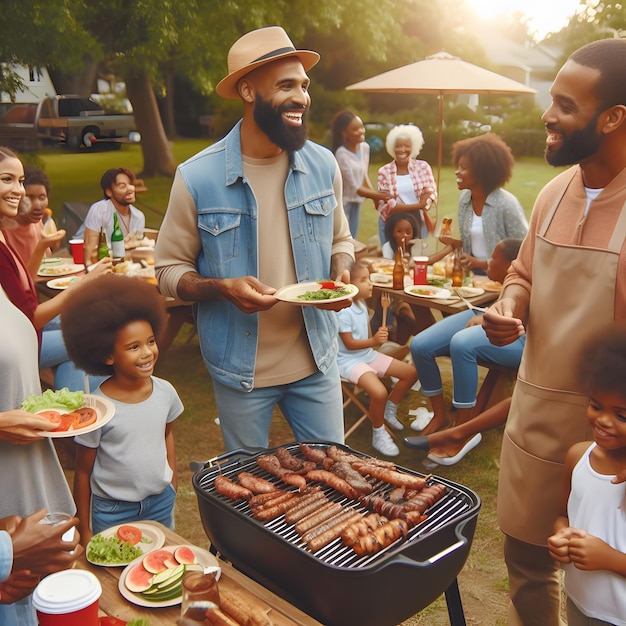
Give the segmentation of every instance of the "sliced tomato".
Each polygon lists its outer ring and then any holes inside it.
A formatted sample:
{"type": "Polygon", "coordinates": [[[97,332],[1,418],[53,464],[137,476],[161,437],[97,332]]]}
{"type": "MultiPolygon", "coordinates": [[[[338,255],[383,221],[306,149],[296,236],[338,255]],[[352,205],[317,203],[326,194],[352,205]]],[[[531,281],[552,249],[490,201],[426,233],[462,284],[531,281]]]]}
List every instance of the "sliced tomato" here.
{"type": "Polygon", "coordinates": [[[74,428],[83,428],[88,426],[94,423],[97,419],[97,414],[94,408],[84,406],[73,412],[76,413],[80,416],[78,423],[74,428]]]}
{"type": "Polygon", "coordinates": [[[126,626],[127,622],[123,620],[110,616],[99,617],[99,626],[126,626]]]}
{"type": "Polygon", "coordinates": [[[122,541],[126,542],[134,546],[141,541],[142,533],[140,529],[136,527],[129,525],[123,525],[118,528],[117,533],[118,538],[122,541]]]}
{"type": "Polygon", "coordinates": [[[55,432],[65,432],[75,428],[78,423],[80,419],[80,415],[74,411],[69,413],[63,414],[60,415],[60,422],[59,426],[55,430],[55,432]]]}
{"type": "Polygon", "coordinates": [[[321,289],[330,289],[332,290],[337,288],[337,287],[334,281],[320,281],[321,289]]]}
{"type": "Polygon", "coordinates": [[[52,410],[43,410],[36,414],[47,419],[54,424],[60,424],[61,419],[61,415],[58,411],[52,410]]]}

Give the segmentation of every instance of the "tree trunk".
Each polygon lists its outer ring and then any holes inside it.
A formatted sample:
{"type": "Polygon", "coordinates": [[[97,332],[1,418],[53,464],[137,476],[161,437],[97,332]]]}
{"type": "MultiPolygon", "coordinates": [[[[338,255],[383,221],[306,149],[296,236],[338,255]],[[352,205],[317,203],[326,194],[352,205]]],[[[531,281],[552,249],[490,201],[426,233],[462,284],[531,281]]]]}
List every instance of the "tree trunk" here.
{"type": "Polygon", "coordinates": [[[163,120],[168,138],[172,139],[176,138],[176,130],[174,112],[174,62],[169,62],[164,66],[165,90],[165,96],[163,100],[163,120]]]}
{"type": "Polygon", "coordinates": [[[155,94],[151,83],[144,73],[126,77],[126,83],[127,95],[133,107],[134,115],[137,128],[141,135],[141,143],[144,162],[144,169],[139,175],[146,178],[161,176],[173,176],[176,168],[171,145],[167,138],[159,112],[155,94]]]}

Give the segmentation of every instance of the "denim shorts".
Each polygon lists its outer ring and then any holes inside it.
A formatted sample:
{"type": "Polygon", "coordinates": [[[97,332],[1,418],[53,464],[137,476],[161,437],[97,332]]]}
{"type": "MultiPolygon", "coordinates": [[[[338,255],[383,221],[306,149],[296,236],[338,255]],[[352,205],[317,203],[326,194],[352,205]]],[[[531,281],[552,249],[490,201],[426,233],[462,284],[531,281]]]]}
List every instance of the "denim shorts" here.
{"type": "Polygon", "coordinates": [[[91,502],[92,532],[95,534],[119,524],[145,520],[159,522],[171,529],[174,529],[174,505],[177,493],[171,483],[162,493],[149,496],[138,502],[130,502],[103,498],[94,494],[91,502]]]}

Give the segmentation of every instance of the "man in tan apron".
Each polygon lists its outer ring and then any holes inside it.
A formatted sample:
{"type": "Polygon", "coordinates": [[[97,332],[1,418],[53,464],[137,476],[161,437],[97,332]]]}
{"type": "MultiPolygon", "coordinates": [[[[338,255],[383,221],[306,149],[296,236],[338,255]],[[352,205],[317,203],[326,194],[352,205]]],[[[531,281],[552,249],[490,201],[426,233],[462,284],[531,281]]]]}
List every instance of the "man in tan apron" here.
{"type": "Polygon", "coordinates": [[[551,89],[552,103],[542,117],[548,133],[545,158],[553,165],[579,164],[559,175],[540,192],[532,214],[529,231],[505,284],[501,299],[486,313],[483,325],[492,343],[505,346],[526,331],[527,339],[502,445],[498,506],[499,525],[505,534],[504,552],[509,574],[509,625],[554,626],[560,623],[560,588],[556,564],[549,556],[546,545],[558,512],[563,462],[568,448],[575,442],[591,439],[586,420],[587,398],[578,392],[575,365],[580,347],[597,329],[616,319],[626,319],[626,99],[626,40],[605,40],[587,45],[572,54],[559,73],[551,89]]]}

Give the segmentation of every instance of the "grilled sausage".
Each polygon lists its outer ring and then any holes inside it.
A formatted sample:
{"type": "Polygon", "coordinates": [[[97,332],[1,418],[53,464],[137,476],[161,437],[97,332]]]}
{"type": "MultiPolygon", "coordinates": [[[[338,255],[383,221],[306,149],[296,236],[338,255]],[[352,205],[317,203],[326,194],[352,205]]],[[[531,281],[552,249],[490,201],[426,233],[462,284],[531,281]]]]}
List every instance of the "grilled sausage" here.
{"type": "Polygon", "coordinates": [[[241,472],[237,478],[239,484],[253,492],[254,494],[269,493],[277,491],[277,487],[271,482],[247,472],[241,472]]]}
{"type": "Polygon", "coordinates": [[[323,482],[332,488],[349,498],[356,499],[359,497],[359,492],[346,481],[333,473],[326,470],[312,470],[305,475],[308,480],[323,482]]]}
{"type": "Polygon", "coordinates": [[[220,588],[220,605],[221,609],[243,626],[272,626],[272,622],[264,612],[259,608],[255,608],[246,603],[235,594],[220,588]]]}
{"type": "Polygon", "coordinates": [[[278,459],[282,467],[290,471],[296,472],[302,469],[302,460],[292,455],[290,451],[285,448],[280,447],[275,450],[275,455],[278,459]]]}
{"type": "MultiPolygon", "coordinates": [[[[284,513],[288,506],[289,498],[280,501],[272,504],[259,507],[253,510],[253,517],[262,522],[266,522],[275,519],[284,513]]],[[[291,491],[289,494],[292,498],[296,496],[291,491]]]]}
{"type": "Polygon", "coordinates": [[[329,530],[333,528],[337,524],[350,516],[354,513],[354,509],[350,508],[343,508],[342,510],[332,517],[319,524],[302,535],[302,540],[308,544],[311,540],[329,530]]]}
{"type": "Polygon", "coordinates": [[[267,503],[279,497],[285,493],[288,493],[283,490],[279,489],[275,491],[270,493],[254,495],[248,502],[249,506],[253,509],[257,507],[267,503]]]}
{"type": "Polygon", "coordinates": [[[220,475],[215,478],[214,485],[218,493],[234,501],[249,500],[254,494],[248,489],[234,482],[228,478],[222,475],[220,475]]]}
{"type": "Polygon", "coordinates": [[[334,516],[338,513],[343,510],[343,506],[338,503],[329,502],[328,504],[322,506],[314,512],[298,521],[295,526],[296,532],[301,536],[308,531],[334,516]]]}
{"type": "Polygon", "coordinates": [[[322,491],[317,491],[309,495],[296,505],[289,507],[285,514],[285,521],[289,523],[295,523],[321,507],[323,503],[328,502],[326,495],[322,491]]]}
{"type": "Polygon", "coordinates": [[[300,450],[305,458],[306,459],[315,463],[319,464],[323,463],[327,456],[326,452],[320,448],[316,447],[312,447],[307,445],[301,442],[299,445],[300,450]]]}
{"type": "Polygon", "coordinates": [[[256,462],[261,468],[278,477],[286,483],[297,487],[301,490],[306,488],[306,481],[304,477],[289,471],[282,467],[278,458],[274,455],[260,455],[256,460],[256,462]]]}
{"type": "Polygon", "coordinates": [[[334,444],[327,449],[327,455],[335,461],[344,461],[349,463],[362,462],[366,461],[367,463],[381,467],[385,467],[391,469],[395,469],[395,464],[390,461],[382,460],[372,457],[366,459],[345,451],[334,444]]]}
{"type": "Polygon", "coordinates": [[[342,461],[338,462],[335,462],[330,471],[349,483],[359,494],[368,494],[373,491],[373,487],[360,473],[353,469],[349,463],[342,461]]]}
{"type": "Polygon", "coordinates": [[[352,463],[353,468],[363,475],[369,475],[377,479],[392,485],[408,487],[408,488],[422,490],[426,483],[425,479],[414,475],[380,467],[364,462],[352,463]]]}
{"type": "Polygon", "coordinates": [[[340,536],[344,528],[355,520],[360,518],[361,514],[357,512],[354,512],[330,528],[307,543],[307,548],[313,552],[316,552],[329,544],[340,536]]]}

